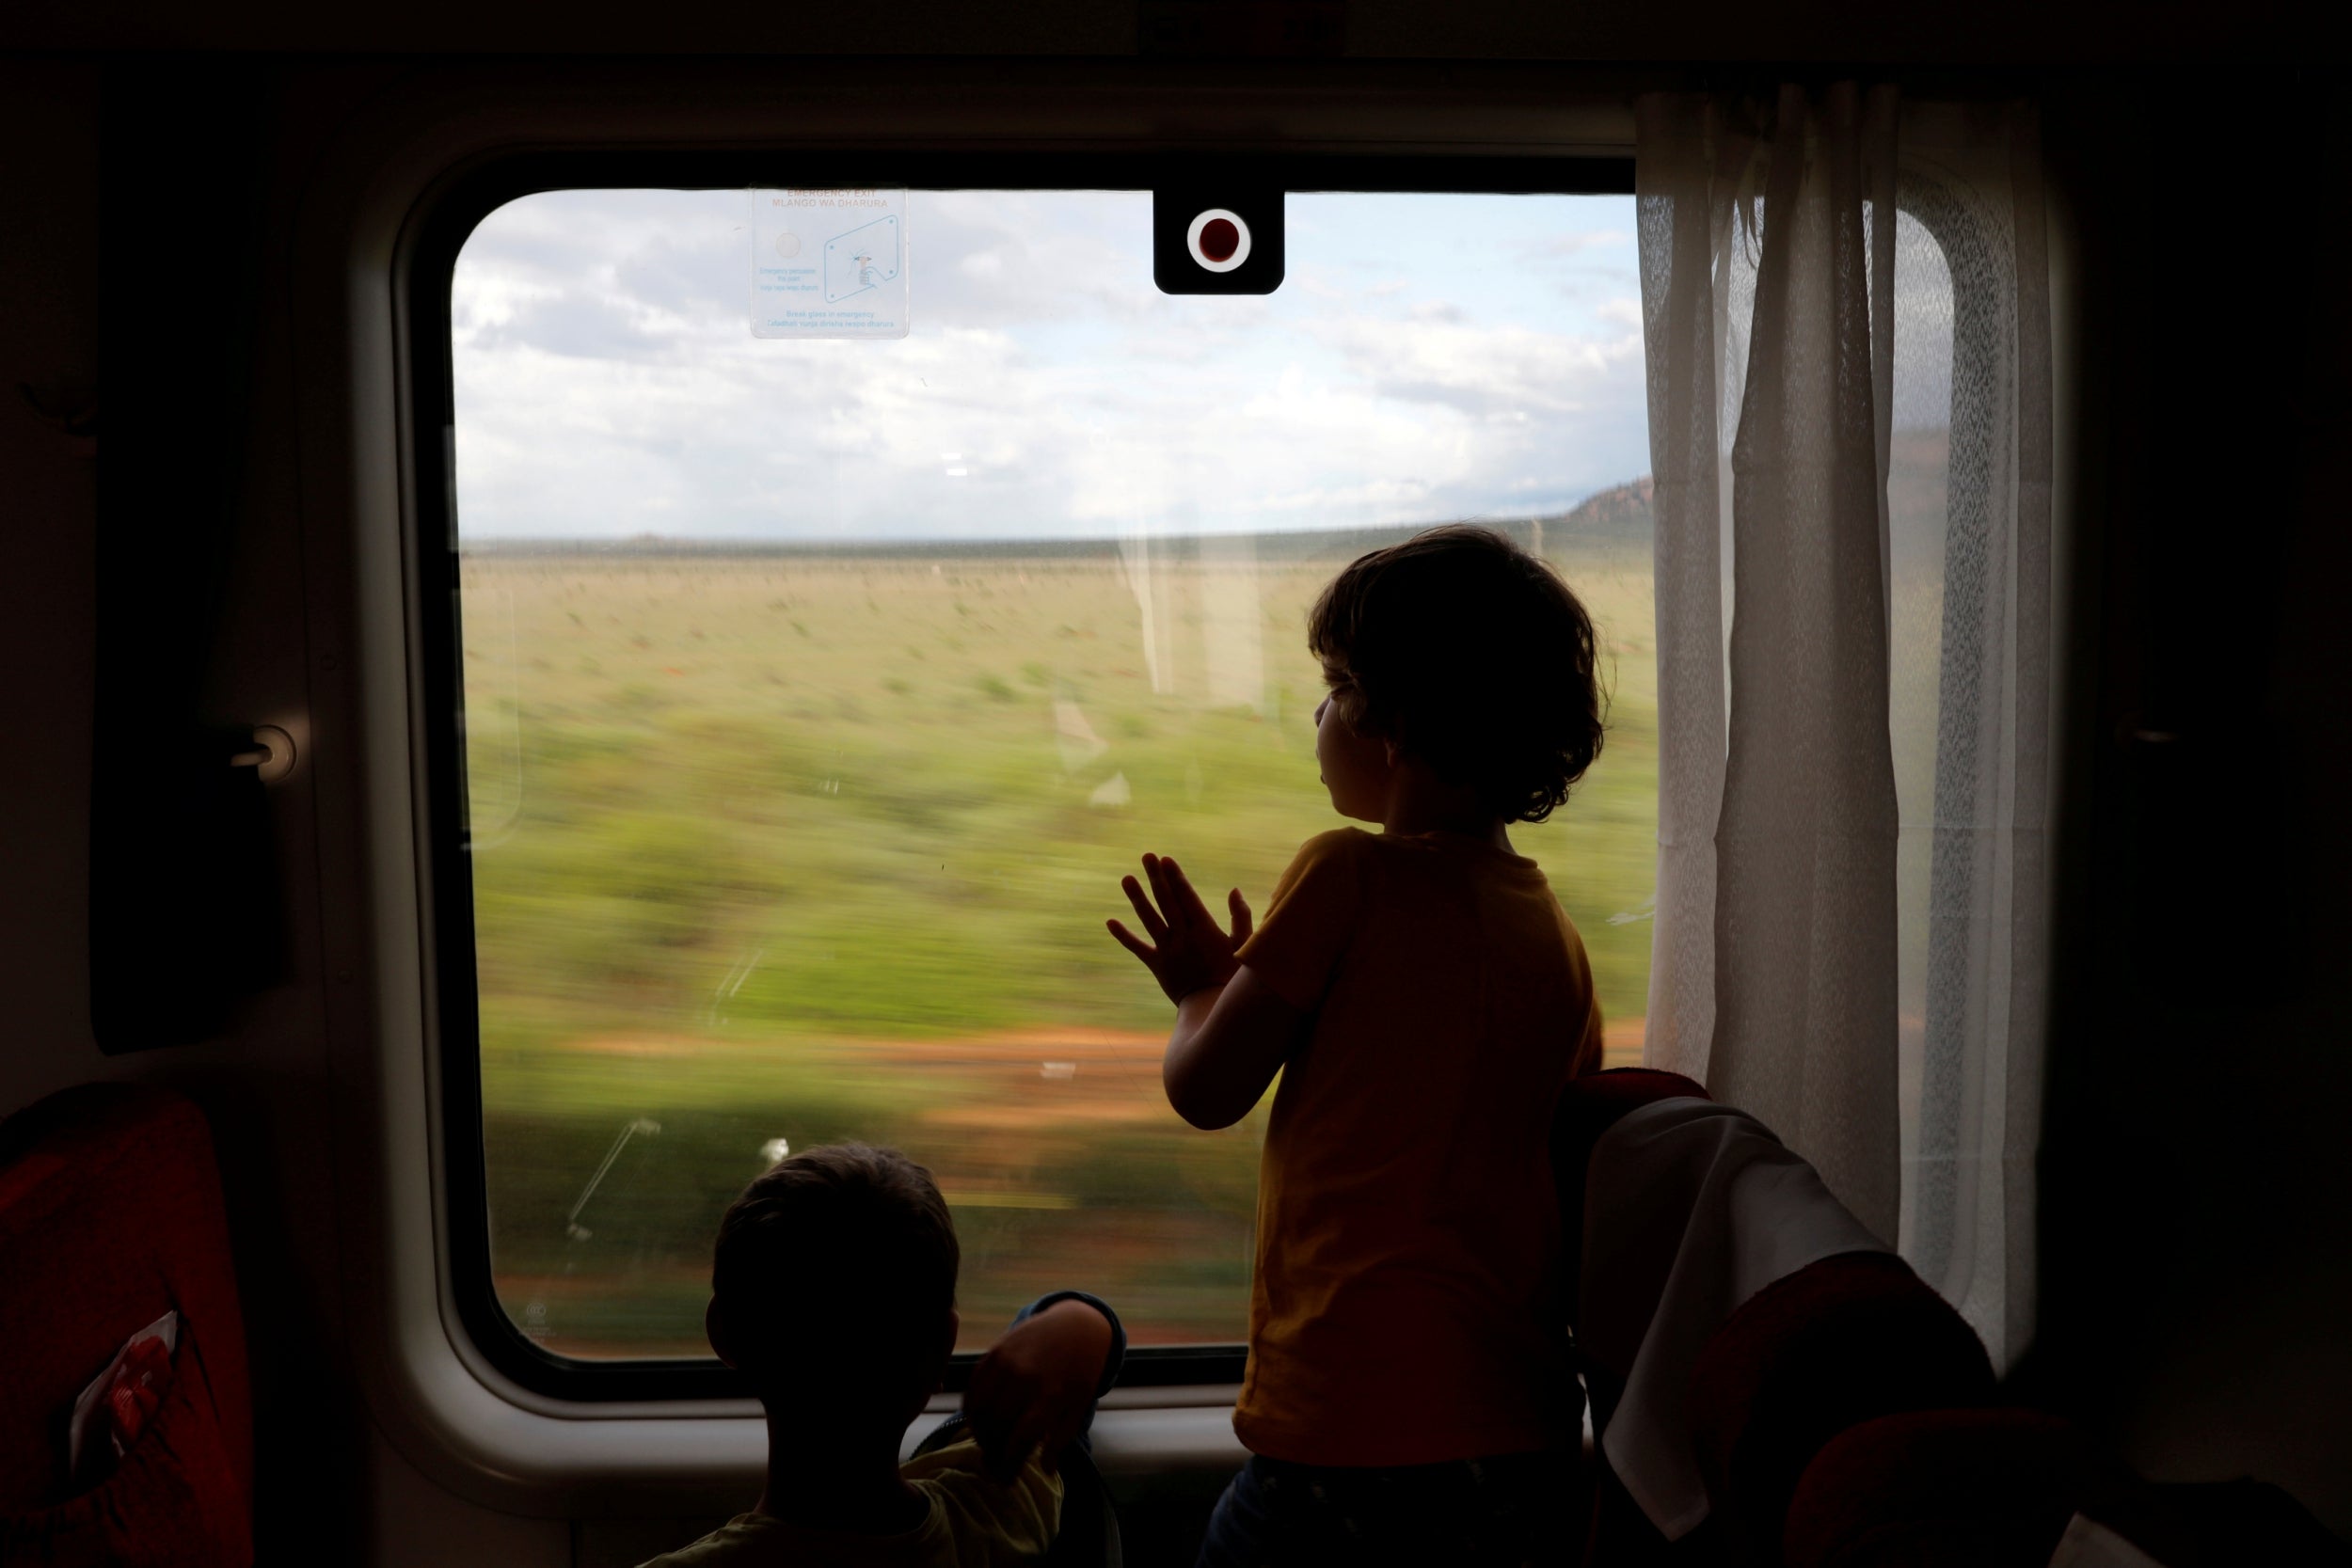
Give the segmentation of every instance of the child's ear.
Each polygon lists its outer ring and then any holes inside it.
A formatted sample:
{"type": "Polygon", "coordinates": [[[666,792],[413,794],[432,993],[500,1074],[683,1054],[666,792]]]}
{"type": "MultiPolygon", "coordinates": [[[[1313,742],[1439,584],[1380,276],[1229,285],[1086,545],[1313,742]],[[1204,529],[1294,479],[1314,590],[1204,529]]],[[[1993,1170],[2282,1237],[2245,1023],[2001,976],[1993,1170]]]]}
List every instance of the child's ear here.
{"type": "Polygon", "coordinates": [[[738,1364],[728,1347],[717,1299],[714,1295],[706,1308],[706,1336],[714,1353],[722,1363],[731,1368],[736,1368],[738,1364]]]}

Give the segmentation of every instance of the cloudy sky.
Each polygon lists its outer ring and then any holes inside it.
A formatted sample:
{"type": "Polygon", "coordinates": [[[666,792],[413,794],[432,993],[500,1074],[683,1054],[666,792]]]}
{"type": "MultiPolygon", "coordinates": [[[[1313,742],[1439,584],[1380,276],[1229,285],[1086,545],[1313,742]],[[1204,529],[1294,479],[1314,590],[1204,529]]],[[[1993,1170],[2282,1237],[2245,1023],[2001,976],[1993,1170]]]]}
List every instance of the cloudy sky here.
{"type": "Polygon", "coordinates": [[[464,248],[453,285],[461,528],[468,537],[1001,538],[1333,527],[1548,513],[1648,470],[1631,198],[1291,195],[1287,208],[1287,281],[1270,297],[1164,296],[1152,282],[1148,193],[911,192],[906,200],[911,335],[900,341],[773,341],[750,336],[748,200],[744,192],[594,191],[534,195],[491,214],[464,248]]]}

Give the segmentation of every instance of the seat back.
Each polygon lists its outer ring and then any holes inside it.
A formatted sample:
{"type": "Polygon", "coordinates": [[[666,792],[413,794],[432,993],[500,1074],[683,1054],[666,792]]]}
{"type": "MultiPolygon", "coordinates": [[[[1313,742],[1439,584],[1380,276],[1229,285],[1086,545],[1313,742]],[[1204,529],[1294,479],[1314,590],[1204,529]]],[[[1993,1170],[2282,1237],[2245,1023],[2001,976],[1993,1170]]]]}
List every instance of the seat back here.
{"type": "Polygon", "coordinates": [[[1986,1351],[1969,1325],[1899,1258],[1885,1253],[1843,1253],[1820,1259],[1775,1282],[1743,1304],[1709,1338],[1691,1375],[1690,1407],[1701,1474],[1725,1533],[1759,1561],[1774,1561],[1791,1499],[1814,1457],[1843,1432],[1880,1418],[1926,1410],[1962,1410],[1993,1404],[1996,1386],[1986,1351]]]}
{"type": "Polygon", "coordinates": [[[1591,1155],[1600,1137],[1623,1117],[1641,1106],[1669,1098],[1709,1098],[1702,1085],[1685,1076],[1658,1069],[1629,1068],[1607,1069],[1571,1079],[1563,1092],[1550,1136],[1551,1165],[1562,1227],[1562,1256],[1565,1299],[1576,1303],[1581,1270],[1582,1224],[1591,1155]]]}
{"type": "Polygon", "coordinates": [[[59,1092],[0,1123],[0,1560],[236,1565],[250,1562],[252,1435],[245,1341],[223,1201],[208,1128],[194,1104],[174,1093],[125,1085],[93,1085],[59,1092]],[[114,1473],[93,1489],[76,1493],[66,1467],[66,1425],[77,1396],[138,1330],[175,1308],[183,1320],[169,1394],[114,1473]]]}
{"type": "MultiPolygon", "coordinates": [[[[1656,1069],[1612,1069],[1573,1078],[1564,1090],[1551,1132],[1550,1154],[1561,1225],[1564,1300],[1578,1303],[1582,1261],[1582,1232],[1591,1155],[1601,1136],[1625,1116],[1643,1105],[1672,1098],[1708,1098],[1704,1086],[1686,1077],[1656,1069]]],[[[1670,1560],[1667,1545],[1610,1472],[1605,1458],[1596,1449],[1579,1482],[1591,1493],[1584,1510],[1584,1556],[1586,1561],[1631,1565],[1670,1560]]],[[[1603,1368],[1588,1365],[1581,1369],[1594,1432],[1603,1431],[1622,1391],[1622,1384],[1603,1368]]]]}
{"type": "Polygon", "coordinates": [[[2002,1564],[2043,1568],[2074,1514],[2087,1501],[2129,1485],[2128,1473],[2072,1425],[2055,1417],[2020,1408],[1914,1411],[1861,1422],[1830,1439],[1806,1468],[1789,1506],[1781,1539],[1786,1568],[1979,1568],[2002,1564]]]}

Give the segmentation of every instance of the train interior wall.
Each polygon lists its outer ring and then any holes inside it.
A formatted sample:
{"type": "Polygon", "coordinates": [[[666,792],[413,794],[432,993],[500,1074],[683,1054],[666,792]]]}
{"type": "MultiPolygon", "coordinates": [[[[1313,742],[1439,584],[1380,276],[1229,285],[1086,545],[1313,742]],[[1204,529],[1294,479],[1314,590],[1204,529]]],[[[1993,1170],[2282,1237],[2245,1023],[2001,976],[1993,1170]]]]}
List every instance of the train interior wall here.
{"type": "MultiPolygon", "coordinates": [[[[2017,1376],[2021,1391],[2088,1420],[2159,1480],[2255,1475],[2284,1484],[2341,1534],[2352,1524],[2352,1170],[2337,1123],[2352,1093],[2352,996],[2340,982],[2351,933],[2352,656],[2341,597],[2351,573],[2340,453],[2352,448],[2341,204],[2325,191],[2348,150],[2328,86],[2249,29],[2275,16],[2259,8],[2211,21],[2219,65],[2084,66],[2097,40],[2043,38],[2011,7],[1991,32],[2007,79],[2038,90],[2078,272],[2061,338],[2076,373],[2061,436],[2074,476],[2057,964],[2043,1184],[2041,1341],[2017,1376]]],[[[230,1198],[256,1376],[262,1557],[567,1563],[622,1549],[628,1529],[500,1514],[445,1492],[387,1442],[362,1396],[338,1248],[355,1174],[337,1155],[319,910],[342,894],[319,873],[317,802],[301,789],[271,795],[275,862],[256,871],[281,923],[272,983],[221,1006],[188,1046],[109,1055],[92,1018],[92,860],[121,852],[102,772],[136,746],[140,705],[206,671],[185,700],[223,717],[300,712],[337,659],[304,614],[306,563],[290,437],[292,241],[310,154],[356,105],[449,62],[367,53],[345,20],[288,23],[304,54],[229,22],[200,49],[157,11],[109,34],[79,14],[38,7],[0,28],[0,622],[13,743],[0,814],[0,1112],[88,1079],[147,1079],[189,1092],[213,1118],[230,1198]]],[[[1841,33],[1827,14],[1779,36],[1722,7],[1724,54],[1753,73],[1786,60],[1930,59],[1958,27],[1956,6],[1841,33]]],[[[1647,44],[1629,5],[1602,39],[1481,11],[1499,55],[1521,33],[1550,53],[1640,59],[1708,35],[1701,17],[1647,44]]],[[[937,8],[930,24],[945,50],[1056,53],[1124,35],[1081,11],[1027,19],[1010,40],[937,8]]],[[[101,948],[103,978],[170,1011],[184,960],[119,942],[101,948]]],[[[1365,7],[1349,41],[1415,53],[1402,12],[1365,7]]],[[[597,10],[582,35],[623,48],[627,20],[597,10]]],[[[519,12],[485,8],[485,37],[512,44],[519,12]]],[[[2186,56],[2206,20],[2171,8],[2186,56]]],[[[462,41],[460,18],[419,22],[462,41]]]]}

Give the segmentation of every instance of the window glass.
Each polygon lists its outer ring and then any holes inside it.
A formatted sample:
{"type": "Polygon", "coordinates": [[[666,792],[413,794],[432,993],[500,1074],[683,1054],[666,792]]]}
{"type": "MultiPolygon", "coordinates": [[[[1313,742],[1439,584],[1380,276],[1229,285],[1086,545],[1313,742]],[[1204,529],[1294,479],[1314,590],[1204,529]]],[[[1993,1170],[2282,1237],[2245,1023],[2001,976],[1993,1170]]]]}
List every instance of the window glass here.
{"type": "MultiPolygon", "coordinates": [[[[1937,235],[1911,210],[1899,210],[1895,251],[1895,353],[1888,486],[1890,737],[1901,829],[1898,849],[1900,1133],[1905,1168],[1906,1236],[1915,1228],[1909,1212],[1920,1196],[1919,1141],[1928,1022],[1937,768],[1942,751],[1943,641],[1947,607],[1947,551],[1952,398],[1952,279],[1937,235]]],[[[1926,198],[1915,189],[1914,205],[1926,198]]]]}
{"type": "Polygon", "coordinates": [[[1261,1111],[1222,1134],[1190,1130],[1166,1107],[1157,1070],[1170,1008],[1102,927],[1142,850],[1176,854],[1214,895],[1237,885],[1259,910],[1300,841],[1337,823],[1316,777],[1304,611],[1323,580],[1354,554],[1442,520],[1490,520],[1557,562],[1602,623],[1615,697],[1605,755],[1554,822],[1513,833],[1546,867],[1593,954],[1615,1062],[1639,1057],[1656,840],[1647,444],[1630,198],[1292,195],[1286,283],[1270,297],[1167,297],[1152,286],[1147,193],[914,192],[906,204],[911,335],[900,341],[761,341],[750,336],[744,193],[592,190],[534,195],[494,212],[462,251],[453,295],[462,676],[487,1199],[497,1295],[516,1324],[548,1350],[578,1357],[701,1355],[709,1245],[724,1204],[780,1151],[849,1136],[900,1145],[936,1172],[963,1239],[962,1308],[973,1346],[1037,1291],[1078,1285],[1115,1300],[1138,1345],[1234,1341],[1244,1335],[1261,1111]]]}

